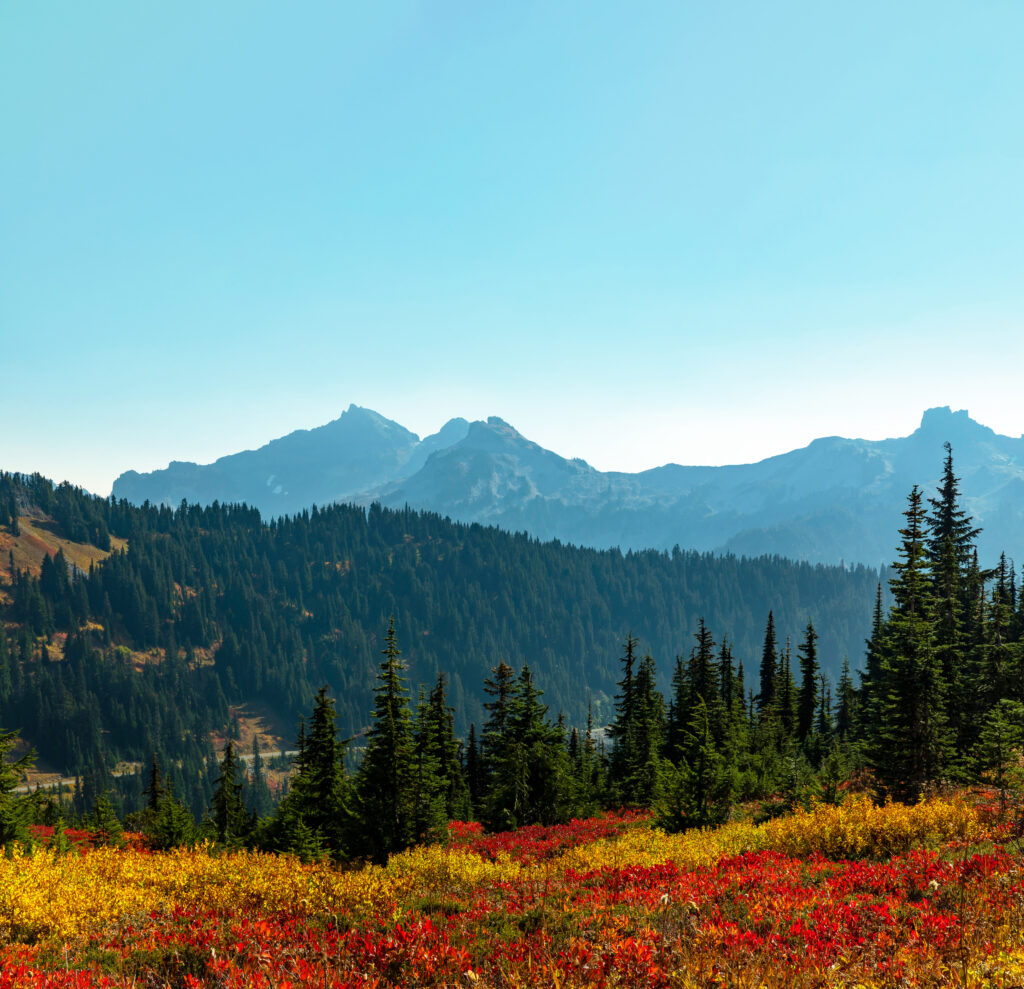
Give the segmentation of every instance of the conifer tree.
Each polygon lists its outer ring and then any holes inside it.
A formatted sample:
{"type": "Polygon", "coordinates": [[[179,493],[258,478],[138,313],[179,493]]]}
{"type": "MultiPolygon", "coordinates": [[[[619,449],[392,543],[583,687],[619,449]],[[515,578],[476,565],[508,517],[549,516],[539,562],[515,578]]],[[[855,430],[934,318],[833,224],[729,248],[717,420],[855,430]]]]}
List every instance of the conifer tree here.
{"type": "Polygon", "coordinates": [[[31,837],[28,830],[30,806],[28,801],[18,795],[15,791],[24,781],[26,772],[33,766],[34,754],[31,750],[17,759],[8,758],[18,743],[18,733],[14,731],[0,731],[0,849],[10,849],[16,844],[31,845],[31,837]]]}
{"type": "Polygon", "coordinates": [[[153,814],[149,819],[145,833],[148,845],[155,850],[166,850],[187,845],[193,842],[195,835],[195,821],[189,809],[175,795],[171,780],[167,779],[161,796],[153,814]]]}
{"type": "Polygon", "coordinates": [[[819,668],[816,644],[818,637],[812,622],[808,622],[803,639],[798,648],[801,681],[797,705],[798,709],[797,722],[797,737],[800,743],[805,745],[814,728],[815,722],[815,714],[819,689],[819,668]]]}
{"type": "Polygon", "coordinates": [[[97,797],[89,821],[89,825],[95,840],[98,844],[120,847],[124,844],[123,829],[121,823],[116,814],[108,794],[104,792],[97,797]]]}
{"type": "Polygon", "coordinates": [[[757,697],[758,711],[763,715],[773,710],[775,703],[778,674],[778,661],[777,646],[773,611],[770,610],[766,628],[760,668],[760,691],[757,697]]]}
{"type": "Polygon", "coordinates": [[[251,766],[251,778],[243,788],[244,801],[251,817],[257,820],[271,813],[273,809],[273,801],[267,780],[264,762],[259,743],[259,735],[254,732],[252,745],[251,766]]]}
{"type": "MultiPolygon", "coordinates": [[[[946,713],[951,732],[960,745],[966,745],[975,733],[975,718],[967,702],[969,690],[976,685],[968,683],[972,677],[965,665],[971,639],[981,639],[977,611],[972,607],[973,583],[970,574],[975,564],[976,540],[980,532],[960,503],[959,479],[954,472],[951,446],[947,441],[942,479],[935,498],[930,498],[925,541],[927,563],[931,579],[931,607],[934,621],[935,651],[947,689],[946,713]]],[[[983,666],[979,656],[974,661],[983,666]]]]}
{"type": "Polygon", "coordinates": [[[503,830],[531,823],[556,824],[568,816],[572,786],[572,776],[567,754],[564,733],[547,721],[547,707],[540,702],[542,692],[536,687],[529,665],[524,665],[516,681],[508,715],[505,748],[496,756],[487,801],[487,823],[492,830],[503,830]]]}
{"type": "Polygon", "coordinates": [[[786,644],[779,661],[776,685],[776,704],[779,723],[783,738],[787,741],[795,737],[797,728],[797,709],[798,699],[797,690],[792,671],[792,654],[791,641],[787,635],[786,644]]]}
{"type": "Polygon", "coordinates": [[[488,713],[488,719],[483,726],[481,741],[481,779],[482,789],[488,789],[494,765],[499,760],[507,742],[513,694],[515,689],[515,674],[511,667],[503,661],[490,670],[492,677],[484,679],[484,693],[491,698],[482,705],[488,713]]]}
{"type": "Polygon", "coordinates": [[[356,781],[363,850],[375,862],[383,864],[391,853],[405,849],[415,841],[414,763],[412,719],[404,677],[405,665],[400,661],[393,616],[385,637],[384,660],[380,665],[374,695],[373,721],[366,733],[367,744],[356,781]]]}
{"type": "Polygon", "coordinates": [[[634,773],[637,761],[637,715],[635,697],[636,653],[637,641],[630,631],[623,646],[623,654],[621,658],[622,677],[618,682],[619,692],[615,699],[615,716],[606,733],[613,744],[609,765],[609,778],[612,785],[625,791],[628,787],[628,779],[634,773]]]}
{"type": "Polygon", "coordinates": [[[706,705],[699,695],[692,708],[684,753],[678,767],[667,763],[663,767],[660,789],[654,800],[656,824],[671,832],[696,827],[704,827],[721,823],[728,816],[735,785],[733,774],[716,746],[706,705]]]}
{"type": "Polygon", "coordinates": [[[444,822],[455,819],[467,819],[471,813],[468,789],[460,757],[462,746],[455,734],[454,723],[454,711],[447,703],[447,679],[444,673],[440,673],[430,693],[425,714],[423,742],[434,760],[443,804],[444,822]]]}
{"type": "Polygon", "coordinates": [[[649,805],[657,786],[660,756],[664,738],[665,723],[664,700],[656,685],[656,667],[653,659],[648,653],[641,662],[634,683],[634,711],[635,727],[632,733],[633,749],[625,789],[627,801],[649,805]]]}
{"type": "Polygon", "coordinates": [[[471,814],[475,816],[483,801],[483,783],[479,750],[477,742],[475,724],[471,722],[467,742],[465,768],[465,773],[471,807],[471,814]]]}
{"type": "Polygon", "coordinates": [[[852,679],[848,658],[844,657],[837,689],[837,703],[835,723],[835,728],[839,741],[846,743],[858,737],[859,733],[859,716],[857,695],[852,679]]]}
{"type": "Polygon", "coordinates": [[[229,738],[219,768],[219,775],[216,782],[211,804],[211,817],[216,838],[219,843],[230,846],[242,844],[250,829],[250,820],[242,800],[242,772],[240,762],[235,755],[233,741],[229,738]]]}
{"type": "Polygon", "coordinates": [[[350,851],[349,841],[352,824],[352,798],[351,787],[344,771],[344,745],[337,737],[335,702],[322,686],[316,696],[308,728],[304,720],[300,721],[297,742],[296,770],[287,794],[278,807],[274,818],[263,825],[261,842],[279,851],[292,853],[306,860],[329,854],[336,859],[343,858],[350,851]]]}
{"type": "Polygon", "coordinates": [[[1008,698],[1002,698],[990,709],[981,728],[979,739],[972,753],[978,775],[992,784],[1000,791],[1001,802],[1005,804],[1007,790],[1011,783],[1021,783],[1020,762],[1021,750],[1024,745],[1024,705],[1008,698]]]}
{"type": "Polygon", "coordinates": [[[926,784],[939,779],[948,764],[950,741],[945,712],[945,684],[935,646],[932,587],[925,542],[925,518],[920,490],[915,485],[909,496],[898,559],[893,565],[895,574],[890,583],[895,601],[880,644],[880,662],[877,680],[872,679],[869,703],[872,716],[868,741],[868,758],[883,791],[902,799],[917,799],[926,784]]]}
{"type": "Polygon", "coordinates": [[[411,771],[412,841],[416,843],[439,839],[443,835],[445,824],[449,818],[446,812],[445,783],[441,776],[444,753],[435,742],[433,735],[434,727],[431,723],[431,713],[426,696],[421,685],[412,724],[412,735],[413,743],[411,771]]]}

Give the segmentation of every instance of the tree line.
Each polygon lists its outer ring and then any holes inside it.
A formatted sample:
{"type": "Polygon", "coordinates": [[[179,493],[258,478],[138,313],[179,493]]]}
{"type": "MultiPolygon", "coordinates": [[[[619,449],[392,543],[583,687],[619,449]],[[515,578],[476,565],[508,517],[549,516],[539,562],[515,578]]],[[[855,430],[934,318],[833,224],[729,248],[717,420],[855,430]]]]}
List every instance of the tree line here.
{"type": "MultiPolygon", "coordinates": [[[[774,611],[767,614],[757,663],[748,673],[729,640],[698,619],[690,650],[676,656],[667,681],[632,632],[623,641],[608,723],[595,722],[591,708],[583,726],[560,714],[553,720],[533,668],[497,662],[482,683],[482,717],[460,735],[445,673],[413,700],[393,618],[388,622],[373,691],[369,726],[347,743],[340,740],[336,703],[328,686],[321,686],[298,730],[296,768],[278,805],[272,806],[257,750],[251,774],[243,768],[231,742],[208,779],[208,796],[199,826],[153,755],[141,809],[129,823],[139,825],[159,847],[203,836],[228,844],[245,843],[307,857],[362,858],[381,862],[394,851],[440,836],[448,819],[476,818],[494,831],[533,822],[553,823],[621,804],[650,806],[667,829],[702,826],[726,819],[737,802],[760,801],[764,816],[816,799],[837,800],[842,783],[855,776],[883,797],[915,800],[931,785],[987,779],[1002,786],[1019,758],[1024,722],[1024,595],[1019,593],[1013,566],[1004,556],[992,571],[979,567],[976,545],[979,530],[964,510],[949,447],[938,491],[927,500],[916,486],[910,493],[890,584],[891,606],[878,586],[859,684],[845,661],[836,680],[824,674],[819,657],[819,631],[808,620],[795,646],[778,638],[774,611]]],[[[114,828],[111,801],[100,791],[93,796],[92,818],[114,828]]]]}
{"type": "MultiPolygon", "coordinates": [[[[18,729],[52,768],[83,777],[88,802],[118,762],[147,763],[154,751],[176,773],[178,794],[198,817],[209,804],[215,775],[209,737],[227,731],[233,708],[257,703],[281,724],[292,725],[309,710],[321,685],[329,687],[342,735],[355,737],[366,727],[376,664],[388,615],[399,615],[411,683],[430,685],[443,670],[459,736],[485,719],[483,680],[498,658],[517,669],[527,664],[544,687],[546,702],[582,727],[590,704],[597,725],[611,719],[617,678],[616,644],[631,625],[657,655],[673,655],[701,614],[715,627],[729,629],[739,656],[755,652],[769,607],[784,628],[801,628],[812,613],[820,626],[823,663],[835,673],[843,651],[866,637],[877,573],[866,568],[812,566],[775,558],[746,559],[688,552],[623,553],[575,548],[476,525],[460,525],[428,513],[337,505],[266,523],[247,506],[141,506],[90,496],[67,484],[55,486],[42,477],[0,473],[0,538],[13,540],[18,517],[35,518],[66,539],[123,547],[84,571],[59,552],[44,558],[38,574],[8,553],[0,566],[0,686],[0,723],[18,729]]],[[[113,795],[118,807],[129,808],[142,798],[137,785],[125,777],[113,795]]],[[[668,689],[668,668],[659,682],[668,689]]]]}

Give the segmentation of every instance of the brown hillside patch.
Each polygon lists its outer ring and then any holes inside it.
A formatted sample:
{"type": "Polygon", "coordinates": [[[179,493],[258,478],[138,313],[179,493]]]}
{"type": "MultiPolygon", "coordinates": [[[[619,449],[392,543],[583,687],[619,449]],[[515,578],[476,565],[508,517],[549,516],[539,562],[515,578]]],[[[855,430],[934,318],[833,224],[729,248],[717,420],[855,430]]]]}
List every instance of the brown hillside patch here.
{"type": "Polygon", "coordinates": [[[10,580],[10,556],[13,552],[15,568],[27,570],[35,576],[39,575],[43,558],[47,555],[53,556],[61,548],[68,561],[84,571],[127,545],[125,540],[111,537],[112,548],[110,552],[102,550],[90,544],[74,542],[58,534],[55,523],[49,519],[21,516],[19,520],[20,535],[14,536],[7,530],[0,531],[0,571],[10,580]]]}
{"type": "MultiPolygon", "coordinates": [[[[243,756],[251,753],[254,736],[258,736],[261,751],[274,751],[292,746],[292,740],[289,730],[278,714],[265,704],[251,703],[243,705],[230,707],[230,713],[238,719],[240,736],[235,742],[236,751],[243,756]]],[[[226,747],[227,738],[224,732],[215,732],[212,737],[212,742],[218,754],[226,747]]],[[[294,726],[290,731],[294,735],[294,726]]]]}

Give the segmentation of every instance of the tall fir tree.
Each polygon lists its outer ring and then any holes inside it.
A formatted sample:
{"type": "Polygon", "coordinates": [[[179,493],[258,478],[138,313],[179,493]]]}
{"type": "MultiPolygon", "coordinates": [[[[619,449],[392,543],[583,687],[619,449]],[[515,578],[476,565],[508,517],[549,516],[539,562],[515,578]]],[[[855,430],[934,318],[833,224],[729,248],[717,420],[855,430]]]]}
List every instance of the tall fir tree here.
{"type": "Polygon", "coordinates": [[[926,520],[919,488],[915,484],[909,496],[898,559],[893,565],[894,575],[890,583],[894,602],[879,645],[880,661],[877,680],[872,680],[869,707],[872,713],[867,755],[883,792],[904,799],[918,799],[926,785],[940,779],[948,767],[950,739],[945,710],[946,685],[941,664],[935,648],[932,583],[926,544],[926,520]]]}
{"type": "Polygon", "coordinates": [[[774,708],[775,704],[778,674],[778,657],[777,644],[773,611],[769,611],[764,640],[760,669],[759,692],[757,696],[758,711],[762,714],[770,713],[774,708]]]}
{"type": "Polygon", "coordinates": [[[801,679],[797,704],[797,739],[802,744],[806,744],[815,726],[815,717],[819,688],[819,665],[817,657],[817,634],[812,623],[808,621],[803,639],[798,646],[798,653],[801,679]]]}
{"type": "Polygon", "coordinates": [[[366,747],[356,780],[364,853],[375,862],[385,863],[389,855],[409,847],[416,838],[414,755],[412,718],[404,676],[405,666],[400,658],[393,616],[389,622],[374,694],[373,721],[366,733],[366,747]]]}
{"type": "Polygon", "coordinates": [[[351,852],[350,843],[353,819],[351,786],[344,771],[344,744],[338,739],[335,704],[326,687],[321,687],[316,696],[308,727],[304,720],[300,721],[297,743],[296,772],[291,781],[287,795],[279,805],[273,821],[267,823],[268,836],[265,840],[278,850],[294,854],[305,860],[327,854],[339,860],[351,852]]]}
{"type": "MultiPolygon", "coordinates": [[[[942,478],[935,497],[930,498],[925,541],[926,558],[931,577],[931,607],[934,621],[935,649],[947,690],[946,715],[958,749],[966,748],[976,733],[976,714],[968,700],[971,691],[977,688],[977,672],[973,675],[966,662],[972,639],[980,640],[979,613],[972,605],[972,581],[970,575],[975,562],[976,541],[980,531],[960,503],[960,480],[954,472],[952,446],[947,442],[942,478]]],[[[984,663],[977,655],[974,660],[979,668],[984,663]]]]}
{"type": "Polygon", "coordinates": [[[229,739],[223,753],[211,803],[211,818],[218,843],[231,847],[240,846],[249,833],[251,822],[242,800],[243,780],[242,764],[235,754],[233,740],[229,739]]]}

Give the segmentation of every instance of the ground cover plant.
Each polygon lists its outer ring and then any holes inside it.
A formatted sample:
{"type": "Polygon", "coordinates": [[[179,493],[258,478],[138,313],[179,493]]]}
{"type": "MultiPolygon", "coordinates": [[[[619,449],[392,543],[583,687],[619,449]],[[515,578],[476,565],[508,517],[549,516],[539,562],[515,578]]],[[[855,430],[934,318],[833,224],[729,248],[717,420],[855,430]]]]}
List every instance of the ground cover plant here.
{"type": "Polygon", "coordinates": [[[130,843],[120,847],[39,847],[0,859],[0,988],[113,986],[238,987],[538,986],[1015,986],[1024,983],[1024,879],[1018,822],[994,797],[964,794],[882,807],[859,795],[764,822],[734,821],[717,828],[666,835],[641,814],[625,813],[488,835],[475,823],[452,823],[447,842],[394,854],[386,865],[345,868],[252,851],[219,852],[211,847],[151,852],[130,843]]]}

